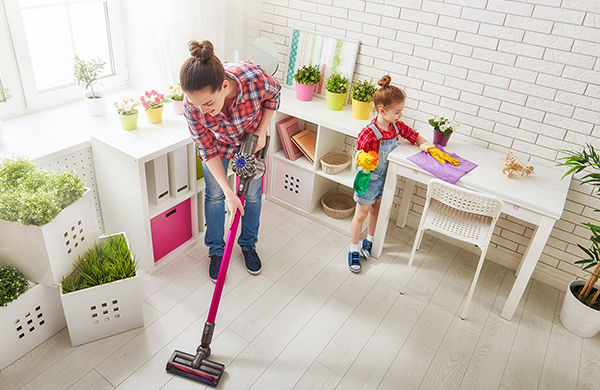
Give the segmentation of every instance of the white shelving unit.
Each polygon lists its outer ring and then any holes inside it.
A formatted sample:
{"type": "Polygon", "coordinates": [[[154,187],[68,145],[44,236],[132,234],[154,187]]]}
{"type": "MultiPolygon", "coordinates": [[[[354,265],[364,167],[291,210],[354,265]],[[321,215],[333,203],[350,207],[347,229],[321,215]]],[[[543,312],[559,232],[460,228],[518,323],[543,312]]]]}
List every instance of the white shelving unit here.
{"type": "Polygon", "coordinates": [[[343,220],[331,218],[325,214],[320,202],[322,196],[330,192],[339,191],[351,194],[355,174],[350,167],[334,176],[322,172],[320,159],[327,154],[343,151],[348,136],[356,139],[360,130],[368,124],[370,120],[360,120],[353,118],[350,103],[340,111],[333,111],[326,108],[325,100],[316,98],[309,102],[297,101],[294,89],[282,89],[280,109],[273,116],[270,130],[271,144],[269,148],[268,189],[267,193],[268,199],[309,216],[341,232],[350,234],[351,217],[343,220]],[[313,164],[304,156],[294,161],[288,160],[285,156],[275,123],[289,116],[293,116],[299,119],[301,129],[309,129],[316,134],[315,162],[313,164]],[[294,179],[294,188],[290,188],[285,181],[294,179]]]}

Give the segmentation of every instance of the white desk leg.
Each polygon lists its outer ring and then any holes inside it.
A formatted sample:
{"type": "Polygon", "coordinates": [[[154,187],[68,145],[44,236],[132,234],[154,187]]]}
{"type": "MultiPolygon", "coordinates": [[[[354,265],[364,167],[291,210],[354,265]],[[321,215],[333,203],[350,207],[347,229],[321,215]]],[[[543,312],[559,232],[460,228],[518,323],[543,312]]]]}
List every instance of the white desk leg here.
{"type": "Polygon", "coordinates": [[[518,275],[512,288],[502,312],[500,316],[510,322],[525,290],[549,236],[556,220],[551,218],[543,217],[530,242],[520,266],[518,275]]]}
{"type": "Polygon", "coordinates": [[[396,225],[403,229],[406,224],[410,206],[415,186],[415,181],[410,179],[406,179],[406,182],[401,201],[398,214],[396,221],[396,225]]]}
{"type": "Polygon", "coordinates": [[[389,164],[381,201],[380,209],[375,232],[373,246],[371,255],[377,258],[381,255],[387,230],[387,226],[393,202],[397,182],[396,165],[390,162],[389,164]]]}

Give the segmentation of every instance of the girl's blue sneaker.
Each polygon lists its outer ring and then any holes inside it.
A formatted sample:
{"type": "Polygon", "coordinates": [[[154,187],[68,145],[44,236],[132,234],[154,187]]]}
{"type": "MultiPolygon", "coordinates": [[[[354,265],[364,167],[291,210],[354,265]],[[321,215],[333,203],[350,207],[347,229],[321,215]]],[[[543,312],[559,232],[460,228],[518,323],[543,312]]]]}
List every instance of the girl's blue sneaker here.
{"type": "Polygon", "coordinates": [[[361,266],[358,252],[349,252],[348,255],[348,264],[351,271],[357,273],[361,271],[361,266]]]}
{"type": "Polygon", "coordinates": [[[371,256],[372,246],[372,242],[369,241],[365,239],[366,240],[362,240],[361,249],[361,254],[367,259],[365,260],[369,260],[371,256]]]}

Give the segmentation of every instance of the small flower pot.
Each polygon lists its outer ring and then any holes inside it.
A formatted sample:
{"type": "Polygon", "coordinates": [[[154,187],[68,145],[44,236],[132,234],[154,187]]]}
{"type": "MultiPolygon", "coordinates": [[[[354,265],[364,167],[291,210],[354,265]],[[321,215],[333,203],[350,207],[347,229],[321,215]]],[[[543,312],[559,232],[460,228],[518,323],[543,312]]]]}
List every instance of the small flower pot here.
{"type": "Polygon", "coordinates": [[[119,119],[120,119],[123,130],[133,130],[137,129],[138,113],[138,112],[133,113],[135,114],[119,114],[119,119]]]}
{"type": "Polygon", "coordinates": [[[368,119],[373,106],[373,102],[363,102],[353,99],[352,100],[352,116],[357,119],[362,119],[360,120],[368,119]]]}
{"type": "Polygon", "coordinates": [[[184,107],[183,100],[172,100],[171,102],[173,110],[173,112],[177,115],[183,115],[184,111],[184,107]]]}
{"type": "Polygon", "coordinates": [[[162,122],[163,106],[153,108],[146,111],[147,121],[152,124],[156,124],[162,122]]]}
{"type": "Polygon", "coordinates": [[[434,130],[433,137],[433,144],[436,145],[446,146],[450,137],[452,133],[451,133],[447,136],[440,132],[436,130],[434,130]]]}
{"type": "Polygon", "coordinates": [[[92,97],[92,92],[88,92],[83,95],[86,105],[89,116],[104,116],[106,113],[106,105],[107,97],[106,92],[98,91],[94,93],[95,98],[92,97]]]}
{"type": "Polygon", "coordinates": [[[336,111],[342,110],[346,99],[346,93],[334,93],[327,91],[326,92],[326,108],[336,111]]]}
{"type": "Polygon", "coordinates": [[[312,100],[316,84],[311,85],[307,85],[298,83],[296,83],[296,95],[298,100],[303,101],[310,101],[312,100]]]}

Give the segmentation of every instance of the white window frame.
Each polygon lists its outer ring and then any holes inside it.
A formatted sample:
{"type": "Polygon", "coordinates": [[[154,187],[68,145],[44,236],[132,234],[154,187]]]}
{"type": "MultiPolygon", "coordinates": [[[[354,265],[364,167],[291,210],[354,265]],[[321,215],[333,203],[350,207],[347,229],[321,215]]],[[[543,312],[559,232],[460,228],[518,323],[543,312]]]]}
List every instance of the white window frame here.
{"type": "MultiPolygon", "coordinates": [[[[71,86],[41,93],[37,92],[31,59],[20,8],[18,0],[0,0],[4,11],[0,17],[0,22],[5,22],[0,29],[0,47],[6,48],[9,53],[5,54],[5,49],[0,49],[0,73],[4,86],[9,88],[12,97],[6,104],[0,104],[0,119],[19,115],[52,107],[81,99],[86,90],[84,86],[78,85],[74,81],[71,86]]],[[[124,36],[120,0],[105,0],[108,8],[109,27],[110,39],[114,64],[114,75],[100,78],[98,82],[99,86],[98,90],[108,91],[128,87],[128,79],[124,36]]]]}

